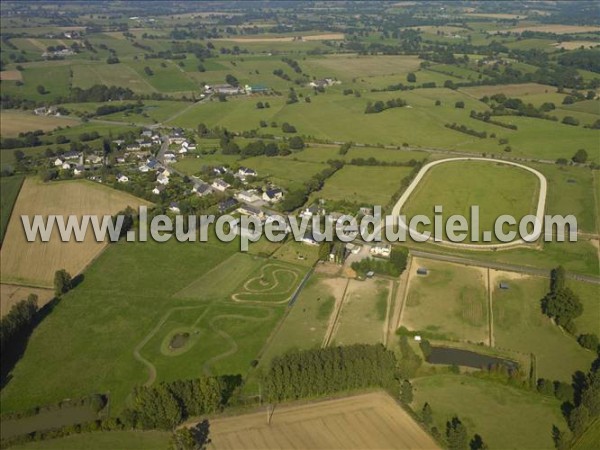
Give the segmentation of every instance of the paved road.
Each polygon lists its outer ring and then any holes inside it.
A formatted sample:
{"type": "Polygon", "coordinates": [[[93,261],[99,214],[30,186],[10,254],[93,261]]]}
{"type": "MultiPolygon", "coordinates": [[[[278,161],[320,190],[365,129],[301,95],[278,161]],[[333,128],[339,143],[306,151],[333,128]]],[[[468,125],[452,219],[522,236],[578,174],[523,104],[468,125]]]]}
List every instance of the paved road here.
{"type": "MultiPolygon", "coordinates": [[[[446,255],[410,249],[410,254],[415,257],[447,262],[476,266],[505,271],[515,272],[537,276],[550,277],[550,270],[510,264],[490,261],[485,261],[458,256],[446,255]]],[[[571,279],[600,285],[600,277],[567,272],[567,278],[571,279]]]]}

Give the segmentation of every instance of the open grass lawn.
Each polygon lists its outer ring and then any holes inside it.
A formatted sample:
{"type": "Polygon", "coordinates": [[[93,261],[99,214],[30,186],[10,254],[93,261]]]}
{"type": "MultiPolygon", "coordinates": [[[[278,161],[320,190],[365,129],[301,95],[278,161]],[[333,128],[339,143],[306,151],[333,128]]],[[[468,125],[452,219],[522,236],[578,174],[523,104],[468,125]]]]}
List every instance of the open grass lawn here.
{"type": "Polygon", "coordinates": [[[0,122],[1,126],[0,133],[2,137],[16,137],[19,133],[38,130],[47,131],[51,131],[58,127],[71,126],[78,123],[78,120],[64,117],[37,116],[30,112],[28,113],[4,110],[0,116],[0,122]]]}
{"type": "Polygon", "coordinates": [[[490,448],[509,448],[550,449],[554,448],[551,432],[553,424],[564,430],[567,426],[560,410],[560,402],[556,399],[542,396],[532,392],[469,376],[451,375],[437,375],[413,380],[414,394],[413,410],[420,412],[424,403],[428,402],[432,408],[435,424],[443,434],[447,422],[456,414],[466,426],[469,434],[478,433],[490,448]]]}
{"type": "Polygon", "coordinates": [[[387,313],[388,299],[391,289],[391,282],[383,279],[367,279],[363,281],[351,280],[347,288],[343,306],[338,320],[337,327],[332,338],[332,345],[348,345],[359,343],[375,344],[383,342],[384,324],[387,313]]]}
{"type": "Polygon", "coordinates": [[[84,433],[63,438],[57,439],[53,439],[14,446],[15,449],[28,450],[80,450],[84,448],[88,450],[105,450],[111,448],[119,448],[131,450],[164,450],[169,444],[171,433],[162,431],[113,431],[109,432],[104,432],[84,433]]]}
{"type": "Polygon", "coordinates": [[[336,201],[341,200],[347,200],[368,205],[385,205],[389,203],[394,193],[399,189],[401,180],[409,174],[411,169],[407,167],[388,167],[352,166],[346,165],[329,178],[322,189],[314,194],[315,197],[336,201]]]}
{"type": "MultiPolygon", "coordinates": [[[[536,357],[537,376],[555,380],[570,381],[573,373],[577,370],[586,371],[594,359],[593,353],[580,347],[575,338],[567,334],[552,323],[550,319],[541,312],[540,302],[549,289],[549,280],[542,278],[515,278],[505,274],[499,273],[494,275],[495,281],[492,293],[493,316],[495,343],[496,347],[519,351],[523,353],[534,353],[536,357]],[[498,289],[498,283],[505,282],[509,285],[509,289],[498,289]]],[[[592,315],[599,310],[590,309],[583,314],[592,315]]],[[[592,301],[587,299],[586,304],[592,301]]]]}
{"type": "Polygon", "coordinates": [[[488,342],[489,333],[488,322],[488,304],[485,271],[476,268],[415,258],[412,263],[407,295],[400,325],[412,331],[418,331],[433,338],[453,341],[488,342]],[[420,266],[428,269],[428,275],[417,275],[416,271],[420,266]]]}
{"type": "MultiPolygon", "coordinates": [[[[470,218],[470,208],[474,205],[479,206],[480,214],[480,242],[484,231],[493,231],[495,221],[500,215],[510,214],[518,220],[528,214],[535,214],[539,190],[539,182],[536,176],[517,167],[487,162],[467,161],[457,161],[438,165],[430,169],[411,195],[401,213],[406,215],[408,220],[418,214],[427,215],[433,224],[434,206],[443,206],[443,217],[447,218],[455,214],[470,218]]],[[[425,226],[421,229],[433,232],[433,226],[425,226]]],[[[466,236],[465,242],[470,242],[470,236],[466,236]]]]}
{"type": "Polygon", "coordinates": [[[55,271],[64,268],[73,276],[79,273],[102,252],[109,243],[96,241],[90,229],[81,243],[72,238],[69,242],[62,242],[57,227],[53,229],[49,242],[43,242],[38,238],[33,242],[27,242],[20,216],[26,215],[32,223],[34,215],[46,216],[51,215],[94,215],[115,214],[129,206],[135,209],[140,205],[147,205],[147,202],[131,195],[99,184],[84,180],[75,180],[45,184],[35,178],[28,178],[24,182],[19,194],[8,226],[0,255],[2,264],[0,273],[4,282],[45,287],[52,287],[55,271]]]}
{"type": "Polygon", "coordinates": [[[24,176],[18,176],[4,177],[0,178],[0,246],[3,241],[12,211],[24,179],[24,176]]]}

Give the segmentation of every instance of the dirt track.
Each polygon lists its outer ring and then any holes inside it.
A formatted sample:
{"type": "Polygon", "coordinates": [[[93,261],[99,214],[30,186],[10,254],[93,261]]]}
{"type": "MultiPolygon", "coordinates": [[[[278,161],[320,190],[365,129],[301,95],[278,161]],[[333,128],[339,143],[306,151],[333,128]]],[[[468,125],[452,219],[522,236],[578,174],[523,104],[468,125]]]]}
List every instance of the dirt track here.
{"type": "Polygon", "coordinates": [[[296,449],[392,449],[435,449],[439,447],[401,407],[384,392],[372,393],[308,404],[276,407],[271,417],[271,423],[267,425],[267,407],[256,413],[213,420],[210,420],[210,449],[273,449],[277,448],[296,449]]]}

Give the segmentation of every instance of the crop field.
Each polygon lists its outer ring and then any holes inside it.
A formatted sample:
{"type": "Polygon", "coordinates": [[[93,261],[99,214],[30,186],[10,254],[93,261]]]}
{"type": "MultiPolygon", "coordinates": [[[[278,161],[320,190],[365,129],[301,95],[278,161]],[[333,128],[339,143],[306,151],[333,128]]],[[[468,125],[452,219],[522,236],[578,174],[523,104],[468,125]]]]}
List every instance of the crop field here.
{"type": "Polygon", "coordinates": [[[482,342],[489,343],[488,306],[486,286],[486,275],[483,269],[414,258],[412,262],[404,308],[401,317],[400,325],[412,331],[419,331],[422,335],[437,339],[478,343],[482,342]],[[428,268],[428,275],[417,275],[416,270],[421,267],[428,268]]]}
{"type": "Polygon", "coordinates": [[[447,375],[434,375],[429,377],[413,379],[414,395],[413,410],[420,411],[424,403],[428,402],[432,409],[435,424],[439,430],[444,430],[446,421],[457,415],[469,430],[479,433],[490,448],[522,448],[553,449],[554,445],[550,431],[553,425],[565,430],[567,426],[560,410],[560,403],[558,399],[542,396],[536,393],[469,376],[447,375]]]}
{"type": "Polygon", "coordinates": [[[315,194],[320,198],[336,201],[350,199],[355,202],[370,205],[385,205],[390,202],[392,196],[400,187],[400,181],[410,173],[411,169],[407,167],[382,167],[352,166],[346,165],[327,180],[323,188],[315,194]]]}
{"type": "MultiPolygon", "coordinates": [[[[406,215],[408,220],[418,214],[427,215],[433,224],[434,206],[443,206],[443,217],[447,218],[455,214],[470,218],[470,206],[475,205],[480,207],[480,231],[494,231],[494,221],[501,215],[510,214],[518,220],[525,215],[535,213],[539,192],[539,181],[534,175],[520,168],[493,163],[470,161],[456,161],[433,167],[424,177],[409,198],[401,213],[406,215]]],[[[432,226],[422,227],[432,232],[432,226]]],[[[470,235],[464,241],[470,243],[470,235]]]]}
{"type": "Polygon", "coordinates": [[[271,449],[279,448],[300,449],[360,448],[365,449],[394,448],[432,449],[440,448],[407,413],[387,394],[377,392],[349,397],[299,405],[276,406],[269,425],[266,423],[264,411],[226,418],[219,418],[210,421],[210,435],[213,447],[217,449],[238,449],[244,447],[271,449]]]}
{"type": "Polygon", "coordinates": [[[3,241],[6,231],[15,203],[24,180],[24,176],[14,176],[10,177],[4,177],[0,178],[0,190],[2,193],[0,197],[0,245],[3,241]]]}
{"type": "Polygon", "coordinates": [[[22,300],[26,300],[30,293],[37,295],[38,299],[37,303],[39,308],[43,307],[47,303],[54,298],[54,291],[49,289],[35,288],[6,284],[0,284],[0,317],[1,317],[8,313],[13,305],[22,300]]]}
{"type": "Polygon", "coordinates": [[[383,342],[385,322],[387,315],[389,297],[392,289],[392,281],[380,279],[367,279],[363,281],[351,280],[346,289],[346,293],[336,327],[333,331],[331,345],[349,345],[357,343],[366,343],[373,344],[383,342]]]}
{"type": "Polygon", "coordinates": [[[24,182],[16,202],[0,253],[2,282],[7,283],[28,284],[43,287],[52,286],[55,271],[64,268],[73,276],[79,273],[106,247],[107,243],[95,241],[90,232],[81,244],[73,240],[65,243],[61,242],[58,230],[54,229],[49,242],[45,243],[38,239],[34,242],[27,242],[21,223],[21,215],[29,215],[31,222],[36,213],[45,217],[51,214],[68,215],[73,214],[79,217],[83,214],[99,215],[114,214],[129,206],[134,208],[147,202],[125,193],[86,181],[71,181],[47,184],[28,178],[24,182]]]}
{"type": "Polygon", "coordinates": [[[0,71],[0,81],[20,81],[22,80],[22,76],[20,71],[16,70],[3,70],[5,71],[0,71]]]}
{"type": "Polygon", "coordinates": [[[71,126],[79,122],[75,119],[64,117],[38,116],[31,113],[25,113],[9,111],[3,111],[0,116],[0,123],[1,125],[0,132],[3,137],[13,137],[23,132],[40,130],[45,131],[51,131],[59,127],[71,126]]]}
{"type": "MultiPolygon", "coordinates": [[[[549,280],[544,278],[530,277],[518,277],[514,274],[492,271],[492,298],[495,347],[514,350],[524,353],[535,353],[538,377],[568,381],[576,370],[586,370],[594,359],[594,355],[580,346],[573,337],[565,333],[541,312],[540,301],[549,290],[549,280]],[[509,289],[498,288],[500,282],[508,283],[509,289]]],[[[585,321],[593,321],[596,314],[596,325],[598,309],[583,310],[586,317],[585,321]]],[[[595,300],[587,299],[585,305],[595,300]]]]}
{"type": "Polygon", "coordinates": [[[524,31],[530,31],[550,33],[561,34],[570,34],[594,32],[600,31],[600,27],[596,26],[563,25],[561,24],[553,24],[551,25],[540,25],[522,26],[500,31],[502,33],[509,31],[512,33],[521,33],[524,31]]]}
{"type": "Polygon", "coordinates": [[[489,96],[502,93],[509,97],[518,97],[522,98],[531,95],[552,93],[556,92],[556,87],[535,83],[525,83],[521,84],[510,84],[506,85],[484,86],[462,87],[458,90],[479,99],[485,96],[489,96]]]}

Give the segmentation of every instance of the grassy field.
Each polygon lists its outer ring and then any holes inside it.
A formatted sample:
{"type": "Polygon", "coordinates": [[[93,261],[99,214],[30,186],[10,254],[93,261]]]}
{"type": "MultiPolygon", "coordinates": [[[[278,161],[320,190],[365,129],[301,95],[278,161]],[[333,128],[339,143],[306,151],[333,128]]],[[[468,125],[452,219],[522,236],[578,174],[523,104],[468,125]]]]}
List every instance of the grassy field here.
{"type": "MultiPolygon", "coordinates": [[[[418,214],[426,215],[433,223],[434,206],[439,205],[443,207],[443,217],[447,218],[455,214],[470,218],[470,206],[477,205],[480,209],[480,241],[485,230],[493,231],[495,221],[500,215],[509,214],[518,220],[528,214],[534,214],[538,199],[539,181],[535,176],[521,169],[510,166],[484,162],[460,161],[440,165],[432,168],[419,184],[409,198],[401,213],[406,215],[408,219],[418,214]]],[[[421,229],[433,232],[433,226],[425,226],[421,229]]],[[[470,235],[464,241],[470,243],[470,235]]],[[[442,238],[446,239],[445,232],[442,238]]]]}
{"type": "Polygon", "coordinates": [[[597,444],[600,439],[600,420],[596,419],[589,427],[583,435],[577,440],[575,442],[571,448],[574,450],[594,450],[597,446],[597,444]]]}
{"type": "Polygon", "coordinates": [[[490,448],[523,448],[550,449],[554,448],[551,432],[553,424],[566,430],[566,423],[560,411],[560,402],[553,398],[543,397],[535,393],[472,377],[456,375],[437,375],[413,380],[415,400],[412,405],[414,410],[420,411],[424,403],[428,402],[432,409],[435,423],[439,430],[445,430],[446,421],[457,415],[469,430],[469,434],[478,433],[490,448]]]}
{"type": "Polygon", "coordinates": [[[328,167],[327,165],[318,163],[290,160],[289,158],[271,157],[260,156],[242,160],[240,164],[253,169],[257,171],[259,177],[265,177],[270,179],[273,183],[286,189],[298,188],[316,174],[328,167]]]}
{"type": "Polygon", "coordinates": [[[13,379],[2,392],[3,411],[20,409],[93,392],[111,392],[112,409],[116,414],[125,405],[127,396],[134,385],[158,381],[191,378],[204,374],[246,374],[285,309],[283,304],[297,285],[305,269],[279,261],[275,262],[249,255],[235,253],[236,244],[206,243],[194,246],[172,242],[160,244],[149,243],[121,243],[110,246],[86,273],[84,282],[62,300],[53,313],[34,332],[25,355],[13,373],[13,379]],[[184,344],[176,347],[170,345],[177,334],[187,334],[184,344]],[[277,281],[290,272],[295,278],[286,279],[284,289],[279,289],[277,281]],[[182,260],[190,266],[181,271],[182,260]]]}
{"type": "Polygon", "coordinates": [[[331,345],[349,345],[357,343],[366,343],[373,344],[383,342],[384,326],[387,313],[388,299],[391,289],[391,281],[379,279],[368,279],[363,281],[351,280],[346,290],[344,301],[334,332],[331,345]]]}
{"type": "Polygon", "coordinates": [[[23,450],[80,450],[84,448],[88,450],[105,450],[111,448],[121,448],[131,450],[164,450],[168,445],[171,434],[163,431],[112,431],[110,432],[104,432],[84,433],[63,438],[36,442],[15,446],[12,448],[23,450]]]}
{"type": "Polygon", "coordinates": [[[218,449],[260,448],[265,449],[287,448],[292,449],[308,449],[354,448],[369,449],[394,448],[433,449],[440,448],[407,413],[387,394],[377,392],[307,404],[276,406],[270,424],[266,424],[264,410],[249,414],[211,420],[210,429],[211,447],[218,449]]]}
{"type": "Polygon", "coordinates": [[[72,126],[78,123],[78,120],[64,117],[37,116],[31,113],[26,113],[4,110],[0,115],[0,132],[3,137],[16,137],[19,133],[39,130],[46,131],[50,131],[60,127],[72,126]]]}
{"type": "Polygon", "coordinates": [[[43,62],[25,65],[25,69],[22,73],[23,82],[23,86],[17,86],[16,81],[2,81],[2,88],[3,93],[14,95],[28,99],[43,102],[50,102],[59,97],[65,97],[69,94],[69,90],[71,79],[69,66],[62,64],[53,64],[53,62],[43,62]],[[41,84],[46,90],[46,94],[40,94],[37,89],[41,84]]]}
{"type": "Polygon", "coordinates": [[[343,294],[346,284],[345,280],[331,278],[321,275],[313,274],[303,289],[288,313],[284,321],[261,359],[261,366],[267,367],[272,358],[292,350],[300,350],[320,347],[323,341],[330,317],[336,302],[343,294]]]}
{"type": "Polygon", "coordinates": [[[14,176],[10,177],[4,177],[0,178],[0,193],[1,191],[0,200],[0,245],[2,244],[13,208],[22,185],[24,178],[23,176],[14,176]]]}
{"type": "MultiPolygon", "coordinates": [[[[541,312],[540,302],[549,289],[549,279],[529,277],[522,278],[509,273],[493,272],[493,281],[492,295],[494,334],[496,348],[506,348],[527,354],[534,353],[536,357],[537,377],[570,381],[573,373],[577,370],[586,371],[594,359],[593,354],[579,346],[575,339],[553,324],[550,319],[541,312]],[[501,281],[510,285],[508,290],[497,288],[501,281]]],[[[588,320],[594,321],[593,315],[598,312],[590,309],[583,314],[589,315],[588,320]]],[[[585,304],[598,300],[596,296],[594,300],[588,299],[585,304]]]]}
{"type": "Polygon", "coordinates": [[[429,334],[438,339],[457,341],[483,342],[488,343],[489,332],[488,323],[488,310],[485,271],[475,268],[414,258],[409,276],[408,290],[400,325],[412,330],[421,332],[425,335],[429,334]],[[427,275],[417,275],[416,270],[420,267],[425,267],[429,271],[427,275]]]}
{"type": "Polygon", "coordinates": [[[411,169],[407,167],[380,167],[352,166],[346,165],[327,180],[323,188],[314,194],[315,197],[336,201],[343,200],[351,200],[358,203],[369,205],[385,205],[389,203],[393,194],[399,189],[401,180],[409,174],[411,169]]]}
{"type": "Polygon", "coordinates": [[[83,214],[95,215],[114,214],[129,206],[134,208],[146,202],[129,194],[87,181],[70,181],[44,184],[36,179],[29,178],[25,180],[17,199],[0,254],[2,262],[1,276],[4,283],[28,284],[44,287],[52,287],[55,270],[64,268],[73,276],[83,270],[107,246],[106,242],[96,242],[90,230],[83,242],[77,242],[73,239],[67,243],[61,242],[58,230],[54,227],[49,243],[45,243],[38,239],[34,242],[27,242],[20,219],[21,215],[28,215],[32,221],[34,215],[39,214],[45,217],[52,214],[67,215],[73,214],[79,217],[83,214]]]}
{"type": "Polygon", "coordinates": [[[598,302],[598,298],[600,298],[600,285],[570,280],[567,285],[579,296],[585,312],[574,321],[577,327],[578,333],[594,333],[598,334],[599,330],[600,316],[600,302],[598,302]]]}

